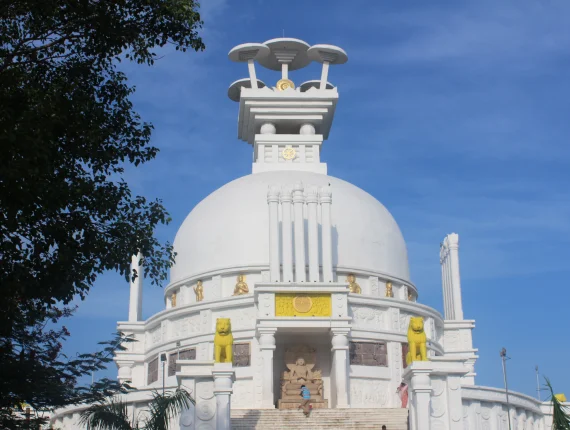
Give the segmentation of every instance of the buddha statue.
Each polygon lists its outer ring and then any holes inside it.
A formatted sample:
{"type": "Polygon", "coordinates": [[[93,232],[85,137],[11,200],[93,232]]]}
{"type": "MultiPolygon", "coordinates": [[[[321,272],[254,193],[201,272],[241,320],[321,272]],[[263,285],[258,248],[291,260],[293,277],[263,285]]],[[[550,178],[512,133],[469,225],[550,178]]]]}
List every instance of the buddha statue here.
{"type": "Polygon", "coordinates": [[[177,296],[175,291],[171,296],[171,307],[176,307],[176,304],[177,296]]]}
{"type": "Polygon", "coordinates": [[[294,364],[290,368],[289,380],[294,383],[302,383],[306,382],[310,380],[311,373],[309,368],[306,364],[304,358],[298,358],[294,364]]]}
{"type": "Polygon", "coordinates": [[[412,302],[413,300],[414,302],[413,298],[413,294],[410,292],[408,292],[408,301],[412,302]]]}
{"type": "Polygon", "coordinates": [[[350,293],[361,294],[361,288],[357,282],[356,284],[355,275],[351,274],[349,275],[348,275],[346,280],[349,284],[349,291],[350,293]]]}
{"type": "Polygon", "coordinates": [[[204,299],[203,288],[203,284],[201,280],[197,280],[197,285],[193,287],[195,294],[196,298],[196,302],[199,302],[203,300],[204,299]]]}
{"type": "Polygon", "coordinates": [[[390,297],[393,298],[394,296],[393,291],[393,287],[392,282],[388,281],[387,283],[386,281],[386,294],[385,292],[386,297],[390,297]]]}
{"type": "Polygon", "coordinates": [[[236,284],[233,295],[242,295],[247,294],[249,293],[249,289],[247,284],[245,281],[245,275],[244,275],[239,274],[237,278],[238,282],[236,284]]]}

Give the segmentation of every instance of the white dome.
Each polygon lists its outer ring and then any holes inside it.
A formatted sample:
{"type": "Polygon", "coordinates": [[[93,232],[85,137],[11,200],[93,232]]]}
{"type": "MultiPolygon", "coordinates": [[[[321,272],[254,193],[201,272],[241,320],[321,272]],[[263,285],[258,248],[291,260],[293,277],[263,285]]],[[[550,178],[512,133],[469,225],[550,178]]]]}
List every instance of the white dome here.
{"type": "Polygon", "coordinates": [[[178,231],[174,243],[174,250],[177,254],[175,264],[171,269],[171,283],[213,272],[250,267],[269,267],[269,226],[267,193],[269,185],[292,185],[300,180],[306,185],[324,186],[330,183],[332,190],[333,263],[338,269],[380,273],[409,282],[409,271],[406,245],[398,225],[385,207],[372,196],[354,185],[339,179],[318,173],[293,171],[275,171],[248,175],[230,182],[211,194],[196,206],[187,217],[178,231]]]}

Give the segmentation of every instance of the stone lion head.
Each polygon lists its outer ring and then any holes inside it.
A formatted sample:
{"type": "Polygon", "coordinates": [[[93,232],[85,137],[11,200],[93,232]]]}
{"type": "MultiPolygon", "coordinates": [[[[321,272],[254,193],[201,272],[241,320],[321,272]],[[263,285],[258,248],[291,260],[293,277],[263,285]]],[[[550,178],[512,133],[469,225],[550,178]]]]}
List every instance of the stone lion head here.
{"type": "Polygon", "coordinates": [[[223,336],[229,335],[231,332],[231,322],[229,318],[218,318],[216,321],[216,333],[223,336]]]}
{"type": "Polygon", "coordinates": [[[423,332],[424,330],[424,322],[423,317],[411,317],[410,320],[410,327],[414,332],[419,333],[423,332]]]}

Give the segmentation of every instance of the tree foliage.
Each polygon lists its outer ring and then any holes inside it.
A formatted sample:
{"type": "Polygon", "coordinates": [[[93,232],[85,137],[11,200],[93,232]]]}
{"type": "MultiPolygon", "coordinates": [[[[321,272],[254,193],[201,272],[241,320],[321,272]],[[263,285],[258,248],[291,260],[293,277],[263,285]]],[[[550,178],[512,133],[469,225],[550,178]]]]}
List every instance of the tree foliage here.
{"type": "Polygon", "coordinates": [[[195,402],[187,391],[179,387],[176,391],[163,394],[156,392],[152,392],[153,398],[148,407],[148,416],[142,420],[137,416],[130,418],[127,409],[127,404],[119,398],[105,400],[93,405],[83,412],[81,418],[81,422],[89,430],[167,430],[172,419],[173,419],[185,409],[195,402]]]}
{"type": "MultiPolygon", "coordinates": [[[[47,334],[32,343],[27,335],[57,317],[58,307],[67,306],[76,296],[85,297],[98,275],[107,270],[116,270],[127,278],[142,275],[129,272],[130,256],[139,250],[145,257],[145,273],[155,285],[164,280],[174,257],[170,244],[159,242],[153,235],[156,225],[169,222],[169,216],[159,200],[150,200],[133,194],[123,176],[126,165],[138,165],[154,158],[159,150],[150,144],[152,125],[144,122],[134,110],[130,98],[134,90],[118,67],[119,62],[126,59],[151,66],[157,58],[156,49],[169,45],[180,51],[205,49],[198,32],[202,26],[197,3],[190,0],[0,0],[0,163],[0,304],[0,369],[8,368],[25,379],[26,359],[46,364],[48,360],[38,360],[39,355],[53,352],[52,339],[62,339],[62,333],[47,334]],[[16,352],[26,356],[21,365],[13,359],[16,352]]],[[[0,384],[0,400],[28,401],[29,391],[20,389],[19,376],[13,376],[11,384],[0,384]]],[[[56,365],[52,379],[37,382],[38,389],[55,391],[66,388],[66,377],[56,365]],[[58,377],[62,385],[52,385],[58,377]]]]}
{"type": "Polygon", "coordinates": [[[545,378],[546,387],[545,388],[550,395],[549,401],[552,403],[553,411],[553,417],[552,430],[570,430],[570,413],[564,406],[556,396],[550,381],[548,378],[545,378]]]}

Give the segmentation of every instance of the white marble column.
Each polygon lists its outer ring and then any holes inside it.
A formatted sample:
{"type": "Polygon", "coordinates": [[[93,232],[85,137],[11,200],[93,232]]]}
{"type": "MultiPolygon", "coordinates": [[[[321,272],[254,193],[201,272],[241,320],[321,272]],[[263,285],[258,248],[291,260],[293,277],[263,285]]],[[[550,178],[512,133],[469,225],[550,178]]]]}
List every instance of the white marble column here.
{"type": "Polygon", "coordinates": [[[214,393],[216,400],[216,430],[231,430],[231,419],[230,415],[231,409],[231,395],[233,391],[233,382],[235,377],[235,373],[232,367],[232,363],[215,363],[212,372],[214,380],[214,393]]]}
{"type": "Polygon", "coordinates": [[[332,192],[330,186],[320,187],[319,194],[319,199],[321,206],[322,244],[322,257],[323,279],[324,282],[333,282],[333,274],[332,231],[331,214],[332,192]]]}
{"type": "Polygon", "coordinates": [[[308,223],[308,240],[309,274],[309,282],[319,282],[319,254],[318,231],[317,209],[318,199],[318,189],[312,186],[307,188],[308,223]]]}
{"type": "Polygon", "coordinates": [[[130,290],[129,309],[128,322],[142,321],[142,296],[143,278],[142,265],[140,264],[140,260],[143,254],[139,253],[137,255],[133,255],[131,261],[131,271],[129,275],[130,281],[130,290]],[[135,280],[132,280],[133,270],[136,270],[137,276],[135,280]]]}
{"type": "Polygon", "coordinates": [[[303,208],[305,199],[304,198],[304,189],[303,184],[299,182],[300,183],[295,184],[293,192],[294,216],[294,231],[295,253],[295,282],[305,282],[306,278],[305,263],[305,244],[304,223],[303,208]]]}
{"type": "Polygon", "coordinates": [[[282,211],[282,260],[283,282],[293,282],[293,246],[292,223],[292,207],[291,209],[292,195],[291,191],[288,187],[283,187],[280,195],[282,211]]]}
{"type": "Polygon", "coordinates": [[[270,282],[279,282],[280,280],[279,245],[279,226],[278,211],[279,197],[280,191],[278,186],[270,186],[268,190],[267,198],[269,209],[269,247],[270,269],[270,282]]]}
{"type": "Polygon", "coordinates": [[[459,238],[457,234],[453,233],[448,235],[449,243],[449,260],[451,272],[452,291],[453,297],[455,320],[463,320],[462,298],[461,294],[460,275],[458,250],[459,246],[459,238]]]}
{"type": "Polygon", "coordinates": [[[259,336],[259,347],[260,347],[263,364],[263,372],[262,376],[263,380],[262,389],[262,409],[271,409],[275,408],[274,399],[273,368],[273,357],[276,346],[275,341],[275,336],[276,328],[258,328],[259,336]]]}
{"type": "Polygon", "coordinates": [[[348,360],[349,344],[348,337],[349,329],[332,329],[332,348],[334,368],[334,379],[335,387],[332,387],[336,395],[336,408],[348,408],[348,393],[349,389],[348,384],[348,373],[349,365],[348,360]]]}
{"type": "Polygon", "coordinates": [[[409,387],[411,398],[410,412],[411,430],[430,430],[430,418],[431,414],[430,407],[431,394],[432,390],[431,386],[430,373],[432,371],[430,362],[414,362],[406,369],[405,376],[409,381],[409,387]]]}

